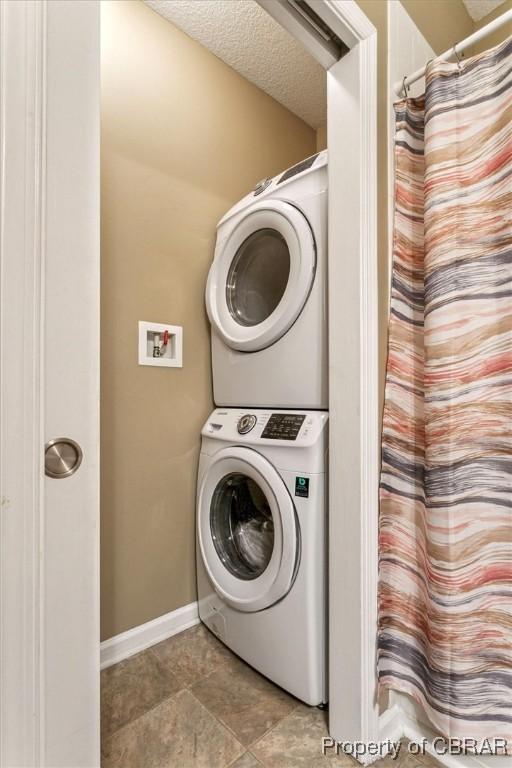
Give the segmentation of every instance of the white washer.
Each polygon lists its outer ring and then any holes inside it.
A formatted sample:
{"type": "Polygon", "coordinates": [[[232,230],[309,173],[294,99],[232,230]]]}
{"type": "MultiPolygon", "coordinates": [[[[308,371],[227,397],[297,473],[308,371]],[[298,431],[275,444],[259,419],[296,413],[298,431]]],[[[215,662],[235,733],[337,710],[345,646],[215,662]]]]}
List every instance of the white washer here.
{"type": "Polygon", "coordinates": [[[276,177],[262,182],[226,214],[218,225],[215,252],[206,287],[206,306],[212,329],[212,357],[214,400],[217,405],[236,406],[326,409],[328,405],[326,269],[327,253],[327,152],[323,151],[305,160],[276,177]]]}
{"type": "Polygon", "coordinates": [[[309,705],[318,705],[326,701],[326,489],[327,413],[315,411],[216,409],[203,428],[198,478],[197,511],[197,569],[200,618],[220,640],[258,671],[309,705]]]}

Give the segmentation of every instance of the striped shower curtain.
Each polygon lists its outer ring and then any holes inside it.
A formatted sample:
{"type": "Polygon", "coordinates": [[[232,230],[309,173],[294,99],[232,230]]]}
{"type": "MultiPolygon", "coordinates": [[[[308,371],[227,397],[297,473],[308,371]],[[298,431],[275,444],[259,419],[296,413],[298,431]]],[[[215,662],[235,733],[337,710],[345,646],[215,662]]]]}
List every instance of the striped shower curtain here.
{"type": "Polygon", "coordinates": [[[407,99],[396,104],[394,244],[390,325],[382,446],[378,669],[380,686],[407,693],[419,703],[431,724],[447,737],[484,739],[507,738],[512,751],[512,39],[459,65],[434,60],[427,68],[425,97],[407,99]]]}

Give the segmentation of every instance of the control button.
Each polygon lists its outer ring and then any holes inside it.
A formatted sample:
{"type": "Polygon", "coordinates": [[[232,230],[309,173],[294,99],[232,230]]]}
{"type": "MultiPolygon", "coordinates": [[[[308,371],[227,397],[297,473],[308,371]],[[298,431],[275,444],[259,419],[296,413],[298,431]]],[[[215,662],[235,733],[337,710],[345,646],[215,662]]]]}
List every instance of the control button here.
{"type": "Polygon", "coordinates": [[[257,421],[257,417],[252,414],[244,414],[239,420],[237,424],[237,429],[239,434],[246,434],[251,431],[254,427],[257,421]]]}
{"type": "Polygon", "coordinates": [[[262,193],[272,182],[272,178],[266,178],[264,179],[263,179],[257,183],[254,189],[254,196],[256,196],[262,193]]]}

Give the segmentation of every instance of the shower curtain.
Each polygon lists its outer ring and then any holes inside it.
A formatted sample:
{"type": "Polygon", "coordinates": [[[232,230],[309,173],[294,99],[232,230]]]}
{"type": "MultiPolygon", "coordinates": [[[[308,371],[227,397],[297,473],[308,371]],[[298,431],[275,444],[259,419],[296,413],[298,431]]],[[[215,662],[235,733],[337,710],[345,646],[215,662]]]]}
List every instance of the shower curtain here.
{"type": "Polygon", "coordinates": [[[420,703],[430,722],[445,736],[476,739],[507,738],[512,751],[512,39],[459,65],[434,60],[427,67],[425,96],[396,103],[394,247],[388,357],[383,425],[381,482],[378,670],[380,686],[407,693],[420,703]]]}

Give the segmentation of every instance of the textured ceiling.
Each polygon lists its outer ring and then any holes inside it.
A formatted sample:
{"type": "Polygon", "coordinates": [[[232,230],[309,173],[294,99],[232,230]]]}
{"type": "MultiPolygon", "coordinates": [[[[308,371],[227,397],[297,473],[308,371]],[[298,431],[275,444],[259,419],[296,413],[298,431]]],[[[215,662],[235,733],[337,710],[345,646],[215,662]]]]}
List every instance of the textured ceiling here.
{"type": "Polygon", "coordinates": [[[275,99],[315,129],[326,121],[326,71],[272,18],[253,0],[144,0],[146,4],[204,46],[243,76],[275,99]]]}
{"type": "Polygon", "coordinates": [[[479,21],[494,10],[504,2],[504,0],[463,0],[469,14],[474,21],[479,21]]]}

